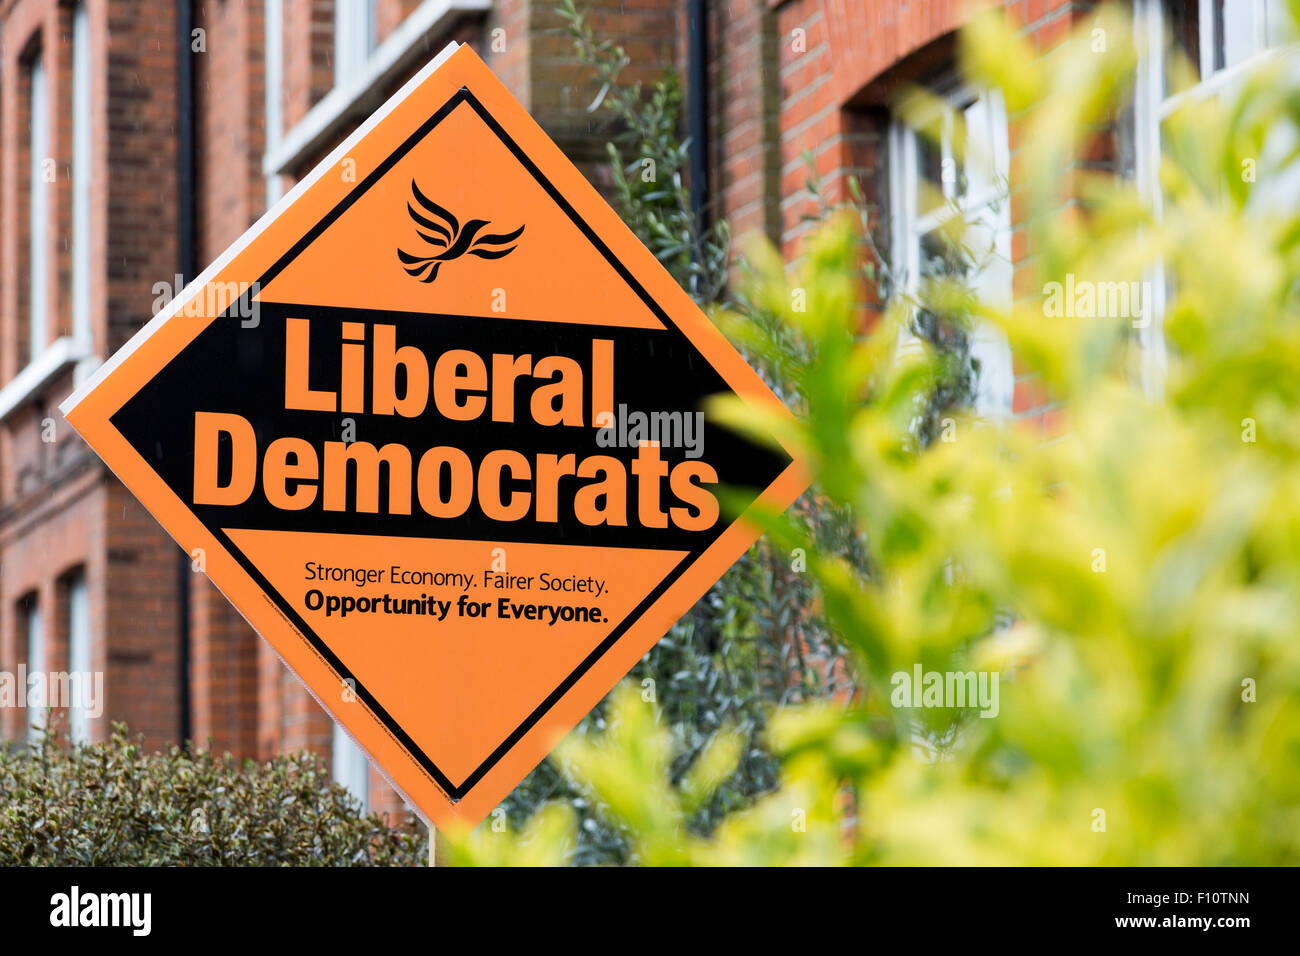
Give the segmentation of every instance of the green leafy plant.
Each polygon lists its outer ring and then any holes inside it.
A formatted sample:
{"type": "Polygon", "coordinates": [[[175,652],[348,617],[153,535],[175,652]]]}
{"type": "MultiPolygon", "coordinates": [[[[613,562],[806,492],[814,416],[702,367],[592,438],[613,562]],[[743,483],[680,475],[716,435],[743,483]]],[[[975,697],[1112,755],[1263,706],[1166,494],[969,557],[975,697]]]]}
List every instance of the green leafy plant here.
{"type": "MultiPolygon", "coordinates": [[[[765,719],[773,706],[854,693],[854,676],[844,665],[844,651],[821,623],[814,584],[788,553],[762,543],[751,550],[632,671],[630,678],[641,698],[657,704],[668,741],[667,774],[680,782],[725,726],[745,740],[732,771],[706,799],[691,805],[687,818],[693,831],[707,833],[730,813],[777,786],[779,764],[764,742],[765,719]]],[[[681,92],[676,75],[669,70],[648,90],[620,79],[628,58],[617,44],[596,38],[585,15],[568,1],[559,8],[581,60],[591,68],[594,79],[593,107],[615,122],[608,147],[613,183],[613,203],[631,227],[697,302],[710,307],[726,294],[731,247],[726,220],[715,219],[707,228],[696,220],[685,175],[690,145],[681,135],[681,92]]],[[[589,791],[577,787],[555,759],[547,759],[502,802],[509,828],[517,832],[544,804],[561,803],[577,816],[576,834],[567,845],[565,861],[581,865],[625,862],[634,852],[627,828],[611,818],[589,791]]],[[[609,725],[604,703],[579,725],[579,733],[600,732],[609,725]]],[[[811,524],[821,516],[810,501],[800,505],[811,524]]],[[[834,534],[824,521],[824,535],[834,534]]]]}
{"type": "MultiPolygon", "coordinates": [[[[1039,60],[998,11],[975,19],[961,37],[961,62],[970,81],[1001,90],[1018,126],[1017,189],[1025,190],[1029,293],[1012,305],[972,299],[939,274],[922,293],[937,308],[963,310],[1005,329],[1015,352],[1065,410],[1053,441],[1008,422],[959,418],[953,441],[925,442],[918,418],[944,373],[934,348],[899,350],[917,305],[895,295],[880,325],[864,336],[856,323],[859,240],[849,219],[838,216],[811,240],[793,271],[771,250],[754,250],[752,300],[812,343],[810,365],[791,369],[807,413],[793,426],[721,401],[713,412],[734,427],[764,426],[802,449],[827,499],[850,516],[865,561],[821,546],[798,519],[758,514],[777,549],[805,548],[830,627],[849,645],[866,692],[848,701],[782,709],[768,720],[767,741],[781,760],[781,786],[702,833],[688,815],[737,750],[723,732],[687,768],[669,767],[666,729],[633,689],[610,709],[604,733],[585,727],[560,748],[563,770],[626,836],[634,860],[647,863],[1132,864],[1294,864],[1300,860],[1300,388],[1300,208],[1266,192],[1294,179],[1300,151],[1267,147],[1300,140],[1300,96],[1284,61],[1265,61],[1227,95],[1190,102],[1166,120],[1160,216],[1128,181],[1101,174],[1076,175],[1077,203],[1061,203],[1062,171],[1090,134],[1115,119],[1132,88],[1134,46],[1122,11],[1107,4],[1050,58],[1039,60]],[[1053,282],[1140,283],[1158,263],[1166,280],[1168,360],[1153,374],[1130,315],[1053,316],[1044,305],[1053,282]],[[898,678],[916,671],[999,678],[996,709],[936,696],[933,706],[915,707],[898,678]],[[806,310],[791,308],[794,287],[806,290],[806,310]],[[1243,158],[1258,163],[1256,178],[1241,177],[1243,158]]],[[[520,833],[466,836],[456,846],[461,862],[506,861],[525,851],[520,833]]],[[[561,808],[528,833],[528,852],[541,859],[573,836],[561,808]]]]}
{"type": "Polygon", "coordinates": [[[308,753],[281,756],[263,764],[218,756],[207,750],[149,753],[118,724],[106,742],[73,746],[51,729],[31,748],[0,748],[0,866],[294,866],[421,865],[427,858],[427,839],[410,819],[395,827],[377,815],[365,815],[346,789],[334,783],[324,762],[308,753]]]}

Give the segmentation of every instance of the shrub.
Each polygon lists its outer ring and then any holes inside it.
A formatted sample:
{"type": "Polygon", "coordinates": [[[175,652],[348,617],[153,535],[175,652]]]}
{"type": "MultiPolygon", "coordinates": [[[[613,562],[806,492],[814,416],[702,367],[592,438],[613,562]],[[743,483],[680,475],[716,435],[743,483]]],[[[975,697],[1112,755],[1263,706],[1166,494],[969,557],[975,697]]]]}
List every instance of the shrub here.
{"type": "Polygon", "coordinates": [[[325,763],[309,752],[280,756],[264,764],[218,756],[207,750],[148,752],[118,724],[107,742],[74,746],[51,729],[32,748],[0,747],[0,865],[159,866],[289,866],[420,865],[427,857],[427,838],[410,822],[394,827],[378,815],[365,815],[345,788],[333,783],[325,763]]]}

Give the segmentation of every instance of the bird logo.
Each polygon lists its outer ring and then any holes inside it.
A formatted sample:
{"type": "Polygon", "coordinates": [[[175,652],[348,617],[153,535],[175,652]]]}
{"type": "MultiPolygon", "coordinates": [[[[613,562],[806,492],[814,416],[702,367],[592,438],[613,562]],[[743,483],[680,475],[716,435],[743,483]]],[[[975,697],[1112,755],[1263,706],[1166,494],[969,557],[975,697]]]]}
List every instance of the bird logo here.
{"type": "Polygon", "coordinates": [[[418,236],[430,246],[443,251],[430,255],[415,255],[398,248],[397,255],[407,273],[423,283],[431,283],[436,279],[441,266],[466,254],[486,259],[499,259],[514,251],[516,242],[525,229],[524,224],[509,233],[493,234],[479,234],[483,228],[490,225],[489,220],[471,219],[463,224],[449,211],[426,197],[412,179],[411,188],[414,204],[407,202],[408,213],[415,224],[418,236]]]}

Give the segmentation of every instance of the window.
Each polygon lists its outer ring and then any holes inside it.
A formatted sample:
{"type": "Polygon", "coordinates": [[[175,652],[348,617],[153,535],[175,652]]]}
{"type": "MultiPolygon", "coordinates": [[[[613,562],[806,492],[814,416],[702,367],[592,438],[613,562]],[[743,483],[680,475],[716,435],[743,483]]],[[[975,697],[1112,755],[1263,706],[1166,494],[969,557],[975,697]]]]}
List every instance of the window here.
{"type": "Polygon", "coordinates": [[[29,686],[36,689],[28,694],[27,701],[30,709],[27,713],[29,744],[39,740],[47,719],[46,702],[40,689],[49,685],[45,679],[47,668],[46,646],[41,611],[35,594],[31,594],[21,602],[21,616],[26,642],[26,658],[29,686]],[[35,682],[32,677],[40,677],[35,682]]]}
{"type": "MultiPolygon", "coordinates": [[[[1181,107],[1198,99],[1230,95],[1237,80],[1274,49],[1294,40],[1283,0],[1135,0],[1135,13],[1139,59],[1133,109],[1134,172],[1138,190],[1159,216],[1164,202],[1159,185],[1159,168],[1166,141],[1166,120],[1181,107]]],[[[1157,265],[1144,276],[1144,289],[1148,289],[1147,318],[1138,335],[1142,351],[1142,385],[1149,395],[1161,390],[1166,366],[1163,317],[1169,293],[1165,272],[1157,265]]],[[[1255,208],[1300,202],[1300,183],[1286,177],[1260,177],[1249,202],[1255,208]]],[[[1297,145],[1280,141],[1281,130],[1267,148],[1269,155],[1284,155],[1297,145]]]]}
{"type": "Polygon", "coordinates": [[[1280,0],[1139,0],[1135,9],[1141,59],[1134,105],[1136,176],[1140,187],[1159,211],[1160,199],[1156,185],[1164,122],[1181,106],[1194,99],[1219,95],[1231,89],[1234,79],[1269,50],[1291,41],[1290,25],[1280,0]]]}
{"type": "Polygon", "coordinates": [[[90,39],[86,1],[82,0],[74,12],[72,38],[72,266],[72,333],[74,338],[88,347],[91,341],[91,297],[90,198],[92,174],[91,163],[91,88],[90,39]]]}
{"type": "Polygon", "coordinates": [[[91,648],[91,637],[87,591],[84,573],[79,571],[68,577],[66,594],[68,619],[69,686],[74,692],[74,699],[69,702],[69,733],[73,743],[84,743],[89,741],[89,727],[87,709],[90,700],[89,695],[94,686],[92,675],[91,648]]]}
{"type": "Polygon", "coordinates": [[[43,63],[38,55],[31,63],[29,69],[29,145],[30,159],[29,182],[29,328],[28,360],[38,356],[47,343],[46,321],[48,281],[48,199],[46,177],[46,160],[48,153],[48,126],[46,81],[43,63]]]}
{"type": "Polygon", "coordinates": [[[1286,42],[1289,24],[1282,0],[1140,0],[1138,13],[1151,25],[1159,25],[1162,18],[1171,48],[1181,51],[1183,58],[1167,57],[1159,74],[1162,85],[1162,95],[1166,97],[1244,63],[1263,50],[1286,42]]]}
{"type": "Polygon", "coordinates": [[[336,722],[333,727],[332,754],[331,764],[334,780],[348,789],[357,799],[364,810],[368,807],[369,797],[369,762],[365,754],[346,731],[336,722]]]}
{"type": "MultiPolygon", "coordinates": [[[[268,155],[274,153],[280,142],[283,131],[282,98],[283,54],[283,16],[281,0],[265,0],[265,151],[268,155]]],[[[266,175],[267,209],[271,208],[281,197],[281,177],[273,172],[266,175]]]]}
{"type": "MultiPolygon", "coordinates": [[[[1011,304],[1012,280],[1010,215],[1006,198],[1009,164],[1009,151],[1005,108],[999,93],[979,94],[955,87],[942,98],[949,108],[936,117],[914,117],[936,133],[928,137],[896,119],[890,133],[891,199],[893,211],[893,266],[900,293],[915,295],[926,279],[945,274],[965,279],[986,302],[1007,306],[1011,304]],[[956,214],[968,222],[963,249],[956,249],[944,236],[943,226],[956,214]]],[[[975,380],[973,408],[978,415],[997,416],[1010,414],[1014,382],[1009,344],[1001,330],[981,322],[970,332],[970,351],[975,380]]]]}
{"type": "Polygon", "coordinates": [[[376,45],[376,13],[374,0],[335,0],[334,39],[334,68],[335,86],[341,86],[360,74],[376,45]]]}

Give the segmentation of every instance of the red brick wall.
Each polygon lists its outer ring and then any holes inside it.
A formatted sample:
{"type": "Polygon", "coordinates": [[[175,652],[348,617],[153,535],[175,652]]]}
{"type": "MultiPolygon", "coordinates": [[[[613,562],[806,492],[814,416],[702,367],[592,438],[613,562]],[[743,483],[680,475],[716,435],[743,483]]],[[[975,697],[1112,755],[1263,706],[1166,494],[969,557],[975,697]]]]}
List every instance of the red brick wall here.
{"type": "Polygon", "coordinates": [[[376,37],[378,43],[382,43],[420,4],[420,0],[379,0],[376,4],[376,37]]]}
{"type": "MultiPolygon", "coordinates": [[[[866,0],[790,0],[776,4],[779,31],[778,58],[780,82],[781,246],[787,259],[795,258],[819,208],[806,187],[809,154],[829,203],[848,199],[849,177],[857,176],[867,201],[887,217],[888,178],[886,137],[889,101],[908,82],[952,60],[955,31],[973,9],[990,3],[965,4],[936,0],[900,4],[866,0]]],[[[1071,26],[1093,10],[1095,3],[1066,0],[1015,0],[1001,5],[1042,53],[1063,41],[1071,26]]],[[[1047,433],[1056,426],[1057,412],[1050,399],[1032,378],[1021,374],[1018,367],[1012,414],[1047,433]]],[[[1013,262],[1018,266],[1026,261],[1025,227],[1012,176],[1013,262]]],[[[1090,147],[1091,162],[1105,164],[1114,160],[1114,136],[1090,147]]],[[[1016,117],[1010,117],[1012,169],[1017,151],[1016,117]]],[[[1018,270],[1017,296],[1028,293],[1020,279],[1029,273],[1018,270]]]]}
{"type": "Polygon", "coordinates": [[[260,4],[197,4],[195,26],[204,31],[206,52],[192,53],[195,81],[198,246],[199,268],[203,268],[258,219],[265,210],[266,189],[261,170],[266,131],[262,116],[265,93],[263,69],[264,41],[260,4]]]}
{"type": "MultiPolygon", "coordinates": [[[[811,156],[816,172],[822,179],[826,199],[832,203],[848,199],[845,175],[852,162],[845,137],[852,121],[836,91],[844,82],[836,80],[853,64],[832,54],[830,23],[822,0],[797,0],[779,7],[778,66],[780,81],[781,188],[781,245],[788,258],[797,254],[797,238],[812,227],[806,220],[820,211],[804,186],[810,172],[805,153],[811,156]]],[[[875,45],[870,18],[866,26],[857,24],[854,28],[868,34],[867,46],[875,45]]]]}
{"type": "Polygon", "coordinates": [[[282,115],[285,130],[289,129],[309,111],[333,87],[333,0],[282,0],[283,23],[281,32],[284,42],[282,57],[282,115]]]}
{"type": "MultiPolygon", "coordinates": [[[[92,668],[105,674],[106,709],[103,717],[91,723],[92,739],[106,735],[109,721],[124,721],[151,746],[163,746],[176,740],[178,727],[175,623],[177,618],[175,546],[134,498],[104,472],[51,406],[35,406],[17,427],[36,429],[43,418],[55,421],[56,443],[41,443],[41,490],[7,502],[5,519],[0,526],[0,550],[4,557],[4,573],[0,581],[0,669],[11,671],[26,660],[26,634],[20,601],[35,592],[41,610],[49,670],[68,669],[68,628],[65,586],[68,573],[81,569],[85,574],[89,607],[92,668]]],[[[0,710],[0,731],[9,739],[20,738],[32,715],[19,711],[0,710]]]]}
{"type": "MultiPolygon", "coordinates": [[[[106,122],[103,176],[97,175],[94,208],[99,210],[98,193],[103,192],[104,264],[106,275],[105,355],[115,351],[151,317],[154,284],[172,278],[178,258],[174,224],[177,190],[175,5],[152,3],[146,17],[135,0],[102,0],[90,9],[92,35],[106,47],[103,65],[106,122]]],[[[110,477],[106,489],[101,550],[105,552],[104,617],[106,683],[111,719],[122,720],[154,745],[176,741],[178,730],[177,547],[128,492],[110,477]]]]}
{"type": "Polygon", "coordinates": [[[178,551],[172,539],[164,533],[135,497],[114,480],[106,486],[104,541],[106,563],[104,632],[106,636],[105,679],[111,719],[126,722],[132,732],[144,734],[147,745],[158,747],[177,742],[179,735],[179,667],[176,623],[179,617],[178,590],[178,551]]]}
{"type": "MultiPolygon", "coordinates": [[[[154,747],[175,741],[177,729],[175,546],[88,452],[63,421],[56,406],[73,388],[71,373],[63,373],[0,425],[0,669],[13,670],[27,655],[18,600],[34,591],[40,604],[50,669],[67,669],[66,574],[80,567],[86,573],[94,669],[106,672],[107,714],[90,727],[93,738],[105,735],[109,720],[125,720],[154,747]]],[[[92,80],[91,323],[94,349],[101,357],[114,350],[150,317],[154,282],[171,279],[176,255],[172,222],[176,195],[174,5],[158,3],[145,18],[134,0],[88,0],[92,80]]],[[[39,47],[47,78],[49,150],[57,176],[49,189],[47,327],[51,339],[71,331],[71,6],[50,0],[14,0],[0,5],[0,24],[5,40],[0,80],[0,384],[9,382],[28,361],[28,85],[25,61],[39,47]]],[[[0,734],[21,739],[29,714],[0,711],[0,734]]]]}
{"type": "MultiPolygon", "coordinates": [[[[599,186],[604,176],[605,142],[617,130],[606,111],[588,111],[600,88],[593,81],[593,72],[579,58],[565,21],[547,0],[526,6],[519,0],[510,5],[525,8],[527,19],[515,27],[526,32],[507,34],[510,49],[503,58],[489,52],[486,62],[496,71],[500,60],[507,66],[498,73],[544,129],[599,186]]],[[[578,6],[585,9],[597,40],[610,39],[622,46],[629,60],[621,77],[626,84],[640,83],[648,87],[679,60],[684,27],[683,4],[668,0],[586,0],[578,6]]]]}
{"type": "Polygon", "coordinates": [[[529,72],[529,14],[530,0],[497,0],[489,14],[482,38],[476,49],[502,81],[521,102],[527,103],[531,92],[529,72]]]}
{"type": "Polygon", "coordinates": [[[177,260],[175,233],[177,178],[175,24],[173,4],[150,2],[148,16],[143,16],[139,0],[101,0],[99,10],[108,14],[91,28],[97,33],[107,27],[107,140],[103,177],[95,177],[106,197],[105,233],[108,237],[104,259],[107,271],[107,355],[112,353],[151,316],[154,283],[172,278],[177,260]]]}
{"type": "Polygon", "coordinates": [[[713,214],[726,219],[737,239],[754,232],[776,241],[780,236],[780,155],[779,140],[780,96],[779,76],[774,68],[779,41],[777,19],[766,0],[740,0],[710,9],[711,56],[711,166],[715,171],[712,186],[717,195],[713,214]]]}
{"type": "MultiPolygon", "coordinates": [[[[77,568],[85,569],[93,635],[105,634],[103,600],[105,572],[102,516],[106,506],[101,470],[86,459],[86,449],[65,424],[56,430],[58,443],[39,445],[45,489],[39,494],[17,499],[7,498],[5,520],[0,523],[0,550],[4,563],[0,584],[0,670],[14,672],[20,663],[27,665],[27,639],[22,603],[26,596],[34,593],[43,617],[46,648],[46,665],[49,670],[67,670],[67,625],[59,579],[77,568]],[[79,453],[75,460],[69,450],[79,453]]],[[[20,740],[34,716],[23,709],[0,709],[0,737],[20,740]]],[[[40,421],[56,411],[38,405],[23,415],[22,428],[36,431],[40,421]]],[[[105,649],[102,640],[92,647],[92,658],[102,658],[105,649]]],[[[91,727],[95,735],[104,732],[104,720],[91,727]]]]}

